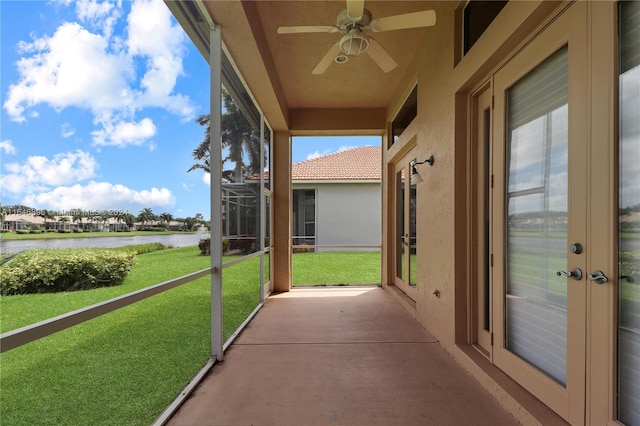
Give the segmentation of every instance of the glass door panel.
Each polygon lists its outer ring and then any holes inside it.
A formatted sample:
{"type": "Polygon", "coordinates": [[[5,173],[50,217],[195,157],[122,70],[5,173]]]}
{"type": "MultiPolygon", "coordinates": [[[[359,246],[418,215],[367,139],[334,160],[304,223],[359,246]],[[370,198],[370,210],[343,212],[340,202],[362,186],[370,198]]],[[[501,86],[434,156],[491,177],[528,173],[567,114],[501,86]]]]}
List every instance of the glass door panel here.
{"type": "Polygon", "coordinates": [[[408,202],[409,206],[409,237],[407,249],[408,255],[409,284],[413,287],[415,287],[417,283],[417,183],[409,178],[410,181],[408,202]]]}
{"type": "Polygon", "coordinates": [[[507,269],[506,294],[506,348],[537,367],[562,384],[566,384],[566,369],[567,279],[555,273],[566,270],[568,171],[567,159],[568,147],[568,50],[563,48],[514,85],[507,93],[508,135],[507,157],[506,265],[507,269]]]}
{"type": "Polygon", "coordinates": [[[491,146],[491,111],[492,87],[490,82],[473,95],[472,143],[471,162],[473,168],[472,175],[475,180],[474,193],[471,202],[471,213],[473,217],[473,230],[471,245],[474,251],[473,276],[476,283],[472,289],[473,328],[472,342],[480,348],[482,353],[491,358],[492,354],[491,331],[491,283],[490,236],[491,176],[490,152],[491,146]]]}
{"type": "Polygon", "coordinates": [[[414,298],[413,294],[417,284],[417,243],[416,239],[417,231],[417,182],[412,182],[411,176],[412,172],[412,161],[415,161],[415,156],[410,153],[397,162],[394,171],[394,198],[395,208],[394,225],[395,233],[394,237],[395,245],[395,285],[404,291],[409,297],[414,298]]]}
{"type": "Polygon", "coordinates": [[[618,419],[625,424],[632,425],[640,424],[640,42],[640,2],[621,2],[619,6],[620,26],[619,129],[619,178],[618,257],[619,267],[618,350],[618,419]]]}
{"type": "Polygon", "coordinates": [[[396,235],[395,239],[396,243],[396,277],[403,282],[406,280],[406,275],[405,260],[406,256],[405,251],[406,240],[405,235],[405,183],[404,181],[406,173],[405,169],[403,168],[396,172],[396,187],[395,196],[396,214],[395,218],[396,230],[396,235]]]}

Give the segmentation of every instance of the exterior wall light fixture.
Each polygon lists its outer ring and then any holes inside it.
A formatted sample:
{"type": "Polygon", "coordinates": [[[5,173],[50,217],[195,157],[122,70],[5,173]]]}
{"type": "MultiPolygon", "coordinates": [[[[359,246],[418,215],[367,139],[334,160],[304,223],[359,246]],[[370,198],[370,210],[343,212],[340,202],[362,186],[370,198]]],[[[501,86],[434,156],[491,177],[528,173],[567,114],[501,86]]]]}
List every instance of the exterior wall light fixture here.
{"type": "Polygon", "coordinates": [[[422,182],[424,180],[423,179],[420,175],[416,167],[418,165],[424,164],[427,163],[431,166],[433,166],[434,162],[434,155],[431,155],[430,157],[425,160],[421,162],[413,161],[411,163],[411,176],[410,181],[412,185],[414,185],[422,182]]]}

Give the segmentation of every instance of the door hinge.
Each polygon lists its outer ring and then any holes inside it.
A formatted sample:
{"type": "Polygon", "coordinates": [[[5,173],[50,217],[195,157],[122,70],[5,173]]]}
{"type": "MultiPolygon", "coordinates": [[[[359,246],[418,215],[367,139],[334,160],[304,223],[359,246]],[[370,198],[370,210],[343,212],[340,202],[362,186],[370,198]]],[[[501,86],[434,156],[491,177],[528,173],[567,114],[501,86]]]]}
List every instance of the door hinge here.
{"type": "Polygon", "coordinates": [[[490,178],[490,188],[493,188],[494,186],[494,175],[492,174],[490,178]]]}
{"type": "Polygon", "coordinates": [[[494,336],[493,332],[491,333],[490,334],[490,345],[493,346],[494,344],[494,336]]]}
{"type": "Polygon", "coordinates": [[[493,254],[490,254],[490,267],[493,267],[493,254]]]}
{"type": "Polygon", "coordinates": [[[495,107],[495,97],[496,96],[492,95],[491,100],[491,108],[494,109],[495,107]]]}

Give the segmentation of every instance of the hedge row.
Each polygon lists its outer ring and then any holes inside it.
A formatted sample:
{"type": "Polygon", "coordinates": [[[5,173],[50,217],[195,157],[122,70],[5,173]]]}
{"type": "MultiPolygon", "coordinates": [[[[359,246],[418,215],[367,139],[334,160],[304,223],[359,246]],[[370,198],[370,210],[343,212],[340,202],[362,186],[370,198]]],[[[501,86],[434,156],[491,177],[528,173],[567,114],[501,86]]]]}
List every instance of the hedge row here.
{"type": "Polygon", "coordinates": [[[169,247],[157,242],[154,243],[150,243],[134,245],[119,247],[112,250],[114,250],[127,252],[131,253],[135,253],[136,255],[148,253],[165,249],[169,247]]]}
{"type": "Polygon", "coordinates": [[[46,249],[23,252],[17,255],[10,261],[0,267],[0,294],[7,295],[82,290],[121,284],[135,262],[136,253],[121,250],[105,249],[46,249]]]}

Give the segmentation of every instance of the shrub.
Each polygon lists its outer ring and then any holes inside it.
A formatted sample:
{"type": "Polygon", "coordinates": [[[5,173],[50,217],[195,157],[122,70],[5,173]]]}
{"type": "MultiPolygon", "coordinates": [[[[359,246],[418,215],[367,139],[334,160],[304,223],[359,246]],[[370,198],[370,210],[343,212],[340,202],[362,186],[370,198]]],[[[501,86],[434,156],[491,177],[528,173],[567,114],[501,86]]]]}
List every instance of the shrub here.
{"type": "Polygon", "coordinates": [[[162,227],[152,226],[148,227],[144,227],[139,230],[142,231],[156,231],[154,232],[162,231],[160,232],[166,231],[166,228],[162,227]]]}
{"type": "Polygon", "coordinates": [[[202,255],[210,255],[210,238],[205,238],[207,239],[201,239],[199,242],[198,246],[202,255]]]}
{"type": "Polygon", "coordinates": [[[69,229],[58,229],[57,232],[60,233],[71,233],[71,230],[69,229]]]}
{"type": "Polygon", "coordinates": [[[307,253],[311,252],[310,246],[309,248],[307,245],[308,244],[302,244],[300,247],[296,248],[293,249],[293,252],[296,253],[307,253]]]}
{"type": "Polygon", "coordinates": [[[137,254],[143,254],[161,250],[168,248],[161,243],[157,242],[155,243],[151,243],[135,245],[114,248],[114,250],[122,251],[124,252],[137,254]]]}
{"type": "Polygon", "coordinates": [[[33,229],[28,232],[31,234],[41,234],[42,232],[42,230],[40,229],[33,229]]]}
{"type": "Polygon", "coordinates": [[[82,233],[83,231],[84,230],[80,228],[77,228],[73,229],[73,232],[76,233],[82,233]]]}
{"type": "Polygon", "coordinates": [[[30,230],[20,229],[22,230],[16,230],[16,234],[29,234],[30,232],[30,230]]]}
{"type": "Polygon", "coordinates": [[[7,295],[30,293],[39,293],[82,290],[121,284],[135,262],[135,253],[110,249],[43,249],[23,252],[17,255],[10,261],[1,266],[2,280],[0,280],[0,294],[7,295]]]}
{"type": "MultiPolygon", "coordinates": [[[[211,243],[210,238],[205,238],[207,239],[201,239],[199,242],[198,246],[202,255],[211,255],[210,251],[211,243]]],[[[228,251],[230,247],[230,243],[229,239],[223,238],[222,241],[222,249],[223,253],[229,252],[228,251]]]]}

